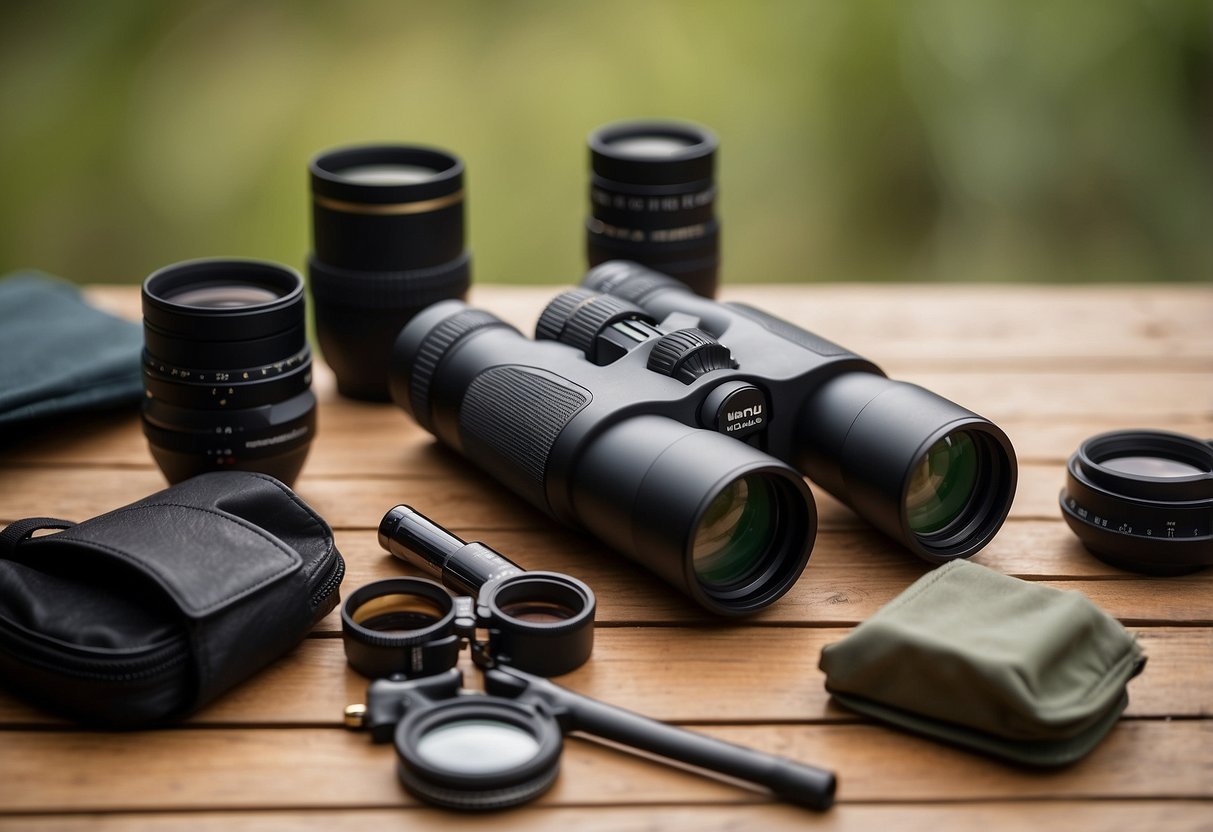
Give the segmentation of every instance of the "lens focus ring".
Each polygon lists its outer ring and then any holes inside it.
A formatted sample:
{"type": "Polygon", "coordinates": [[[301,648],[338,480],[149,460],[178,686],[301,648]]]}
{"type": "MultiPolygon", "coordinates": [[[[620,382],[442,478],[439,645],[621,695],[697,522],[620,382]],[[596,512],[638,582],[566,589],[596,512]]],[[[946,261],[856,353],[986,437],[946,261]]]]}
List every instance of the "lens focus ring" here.
{"type": "Polygon", "coordinates": [[[492,314],[479,309],[465,309],[442,320],[427,333],[416,352],[412,367],[409,386],[409,396],[412,414],[422,427],[433,432],[430,414],[430,387],[438,365],[451,347],[466,335],[481,328],[508,325],[492,314]]]}

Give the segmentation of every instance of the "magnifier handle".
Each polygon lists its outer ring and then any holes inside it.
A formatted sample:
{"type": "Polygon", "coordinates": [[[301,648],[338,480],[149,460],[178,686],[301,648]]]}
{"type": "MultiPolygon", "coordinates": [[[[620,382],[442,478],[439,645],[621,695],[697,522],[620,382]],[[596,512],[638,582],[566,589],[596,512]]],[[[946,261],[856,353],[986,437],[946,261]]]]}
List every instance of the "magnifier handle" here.
{"type": "MultiPolygon", "coordinates": [[[[837,779],[832,772],[740,746],[679,728],[579,695],[546,680],[510,669],[489,671],[489,674],[506,673],[525,678],[525,687],[568,715],[568,729],[579,731],[765,787],[780,799],[818,810],[828,809],[833,803],[837,779]]],[[[503,687],[518,687],[507,682],[503,687]]]]}

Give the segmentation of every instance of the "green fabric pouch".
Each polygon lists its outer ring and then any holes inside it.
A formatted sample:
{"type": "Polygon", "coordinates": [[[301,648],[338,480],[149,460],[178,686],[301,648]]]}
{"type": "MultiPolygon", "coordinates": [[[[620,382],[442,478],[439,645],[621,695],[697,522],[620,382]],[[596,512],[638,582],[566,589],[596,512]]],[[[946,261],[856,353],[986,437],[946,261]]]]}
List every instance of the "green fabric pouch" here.
{"type": "Polygon", "coordinates": [[[826,675],[826,687],[841,704],[857,712],[926,735],[1030,765],[1053,766],[1069,763],[1087,754],[1111,729],[1127,705],[1126,682],[1142,670],[1145,660],[1134,637],[1081,593],[1037,585],[958,559],[928,573],[839,642],[824,647],[819,664],[826,675]]]}

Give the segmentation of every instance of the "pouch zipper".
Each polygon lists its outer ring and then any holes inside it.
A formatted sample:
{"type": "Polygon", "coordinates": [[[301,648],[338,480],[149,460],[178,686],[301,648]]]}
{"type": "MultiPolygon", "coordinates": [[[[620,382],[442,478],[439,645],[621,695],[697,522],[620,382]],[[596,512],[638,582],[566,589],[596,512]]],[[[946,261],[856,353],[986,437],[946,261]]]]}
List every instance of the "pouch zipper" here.
{"type": "Polygon", "coordinates": [[[345,563],[343,558],[335,547],[332,550],[332,560],[325,570],[325,576],[311,595],[311,605],[314,609],[324,603],[332,593],[338,589],[344,577],[345,569],[345,563]]]}
{"type": "Polygon", "coordinates": [[[134,681],[154,677],[184,662],[189,654],[185,636],[176,636],[137,657],[109,658],[99,653],[94,657],[80,656],[69,650],[60,650],[34,639],[0,618],[0,637],[5,643],[5,650],[21,660],[55,673],[61,673],[80,678],[113,681],[134,681]]]}

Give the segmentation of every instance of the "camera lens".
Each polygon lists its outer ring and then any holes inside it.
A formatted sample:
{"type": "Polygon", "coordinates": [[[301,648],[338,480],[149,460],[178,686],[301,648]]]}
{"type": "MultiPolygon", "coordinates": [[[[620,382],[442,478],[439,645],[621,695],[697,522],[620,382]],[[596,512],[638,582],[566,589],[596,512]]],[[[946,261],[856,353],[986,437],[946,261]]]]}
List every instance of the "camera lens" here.
{"type": "Polygon", "coordinates": [[[590,267],[611,260],[632,260],[680,280],[702,295],[713,297],[717,286],[719,259],[719,226],[715,216],[714,156],[718,141],[709,130],[694,124],[672,121],[615,122],[595,130],[588,139],[592,172],[590,190],[591,214],[587,221],[587,256],[590,267]]]}
{"type": "Polygon", "coordinates": [[[319,346],[337,377],[339,392],[352,398],[388,401],[388,368],[392,345],[399,331],[419,309],[443,299],[464,297],[470,281],[470,256],[464,246],[463,162],[443,150],[406,145],[337,148],[319,155],[310,163],[314,251],[308,262],[319,346]]]}
{"type": "Polygon", "coordinates": [[[1065,521],[1088,549],[1100,559],[1115,566],[1147,574],[1180,575],[1213,564],[1213,444],[1189,436],[1161,431],[1117,431],[1088,438],[1068,461],[1066,482],[1059,499],[1065,521]]]}
{"type": "Polygon", "coordinates": [[[751,475],[733,481],[711,502],[697,528],[692,546],[693,568],[701,583],[708,587],[719,589],[735,585],[748,579],[761,568],[777,526],[776,504],[769,484],[759,476],[751,475]]]}
{"type": "Polygon", "coordinates": [[[171,483],[211,470],[224,469],[260,471],[291,485],[303,466],[315,428],[315,398],[311,391],[311,354],[306,340],[303,283],[299,275],[289,268],[268,262],[218,259],[183,262],[161,269],[147,278],[142,289],[145,349],[143,355],[144,386],[143,425],[153,457],[171,483]]]}
{"type": "Polygon", "coordinates": [[[971,435],[964,430],[948,435],[933,444],[912,472],[905,499],[909,527],[915,534],[931,534],[939,532],[960,517],[970,502],[977,484],[979,463],[977,447],[971,435]]]}

